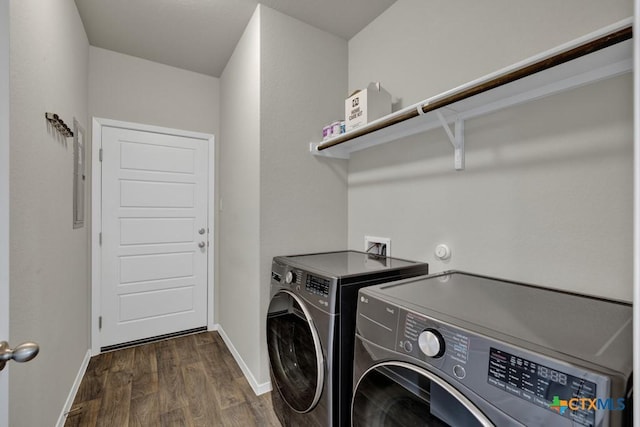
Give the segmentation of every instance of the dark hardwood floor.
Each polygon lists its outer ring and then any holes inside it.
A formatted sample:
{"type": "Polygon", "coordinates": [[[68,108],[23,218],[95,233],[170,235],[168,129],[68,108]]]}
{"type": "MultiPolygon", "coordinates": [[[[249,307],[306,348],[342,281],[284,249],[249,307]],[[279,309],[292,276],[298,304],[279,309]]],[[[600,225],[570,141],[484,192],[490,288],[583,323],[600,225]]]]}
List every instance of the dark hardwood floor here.
{"type": "Polygon", "coordinates": [[[270,393],[256,396],[221,338],[217,332],[206,332],[101,354],[92,358],[65,423],[65,427],[88,426],[122,427],[128,426],[281,426],[272,410],[270,393]]]}

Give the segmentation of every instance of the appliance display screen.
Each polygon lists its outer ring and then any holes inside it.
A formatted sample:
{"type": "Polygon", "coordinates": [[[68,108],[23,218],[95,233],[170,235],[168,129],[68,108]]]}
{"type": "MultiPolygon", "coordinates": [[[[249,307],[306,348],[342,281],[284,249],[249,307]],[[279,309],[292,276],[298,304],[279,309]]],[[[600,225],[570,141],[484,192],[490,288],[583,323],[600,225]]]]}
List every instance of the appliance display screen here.
{"type": "Polygon", "coordinates": [[[329,290],[330,280],[309,274],[307,277],[305,286],[306,290],[314,294],[323,296],[327,297],[329,294],[329,290]]]}
{"type": "Polygon", "coordinates": [[[592,382],[511,354],[491,347],[490,352],[487,382],[488,383],[522,399],[557,413],[583,426],[593,426],[595,422],[595,411],[589,409],[588,405],[573,405],[579,409],[568,408],[568,401],[574,398],[583,399],[595,399],[596,393],[596,384],[592,382]]]}

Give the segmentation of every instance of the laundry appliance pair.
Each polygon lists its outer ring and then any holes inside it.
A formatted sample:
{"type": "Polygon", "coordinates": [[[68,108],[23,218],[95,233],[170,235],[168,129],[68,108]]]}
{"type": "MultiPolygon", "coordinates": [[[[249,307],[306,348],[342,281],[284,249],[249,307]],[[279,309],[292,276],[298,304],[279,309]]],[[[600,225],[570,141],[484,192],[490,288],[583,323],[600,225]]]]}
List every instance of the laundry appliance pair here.
{"type": "Polygon", "coordinates": [[[615,427],[632,425],[632,367],[633,361],[632,308],[629,304],[456,271],[427,275],[428,265],[352,251],[336,252],[273,258],[271,284],[272,296],[267,317],[267,341],[270,360],[274,408],[283,426],[343,426],[366,427],[417,426],[540,426],[615,427]]]}

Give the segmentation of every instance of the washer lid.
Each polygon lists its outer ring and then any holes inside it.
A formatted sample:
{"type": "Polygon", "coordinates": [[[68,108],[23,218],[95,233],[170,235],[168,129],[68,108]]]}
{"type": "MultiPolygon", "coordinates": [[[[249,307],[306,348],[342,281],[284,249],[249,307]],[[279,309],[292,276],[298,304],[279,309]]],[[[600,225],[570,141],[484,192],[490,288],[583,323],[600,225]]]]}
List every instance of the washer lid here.
{"type": "Polygon", "coordinates": [[[558,291],[529,285],[457,272],[447,272],[437,275],[366,288],[361,291],[439,320],[455,324],[488,335],[498,333],[503,340],[507,335],[516,346],[523,341],[628,374],[632,369],[632,306],[628,304],[558,291]]]}

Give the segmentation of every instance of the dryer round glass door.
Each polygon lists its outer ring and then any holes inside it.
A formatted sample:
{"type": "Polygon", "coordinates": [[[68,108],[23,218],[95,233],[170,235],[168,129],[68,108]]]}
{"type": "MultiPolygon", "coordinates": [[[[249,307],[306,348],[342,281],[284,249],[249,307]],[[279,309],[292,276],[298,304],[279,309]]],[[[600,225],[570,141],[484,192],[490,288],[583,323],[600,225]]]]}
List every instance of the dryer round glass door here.
{"type": "Polygon", "coordinates": [[[355,390],[352,405],[352,426],[372,427],[439,426],[490,426],[494,425],[468,399],[446,382],[428,371],[404,362],[384,362],[369,369],[359,380],[355,390]]]}
{"type": "Polygon", "coordinates": [[[272,375],[276,388],[288,405],[295,411],[303,413],[309,411],[314,408],[321,396],[324,380],[324,359],[322,353],[321,344],[313,321],[303,301],[297,296],[286,290],[281,290],[272,298],[269,308],[267,319],[267,343],[272,375]]]}

